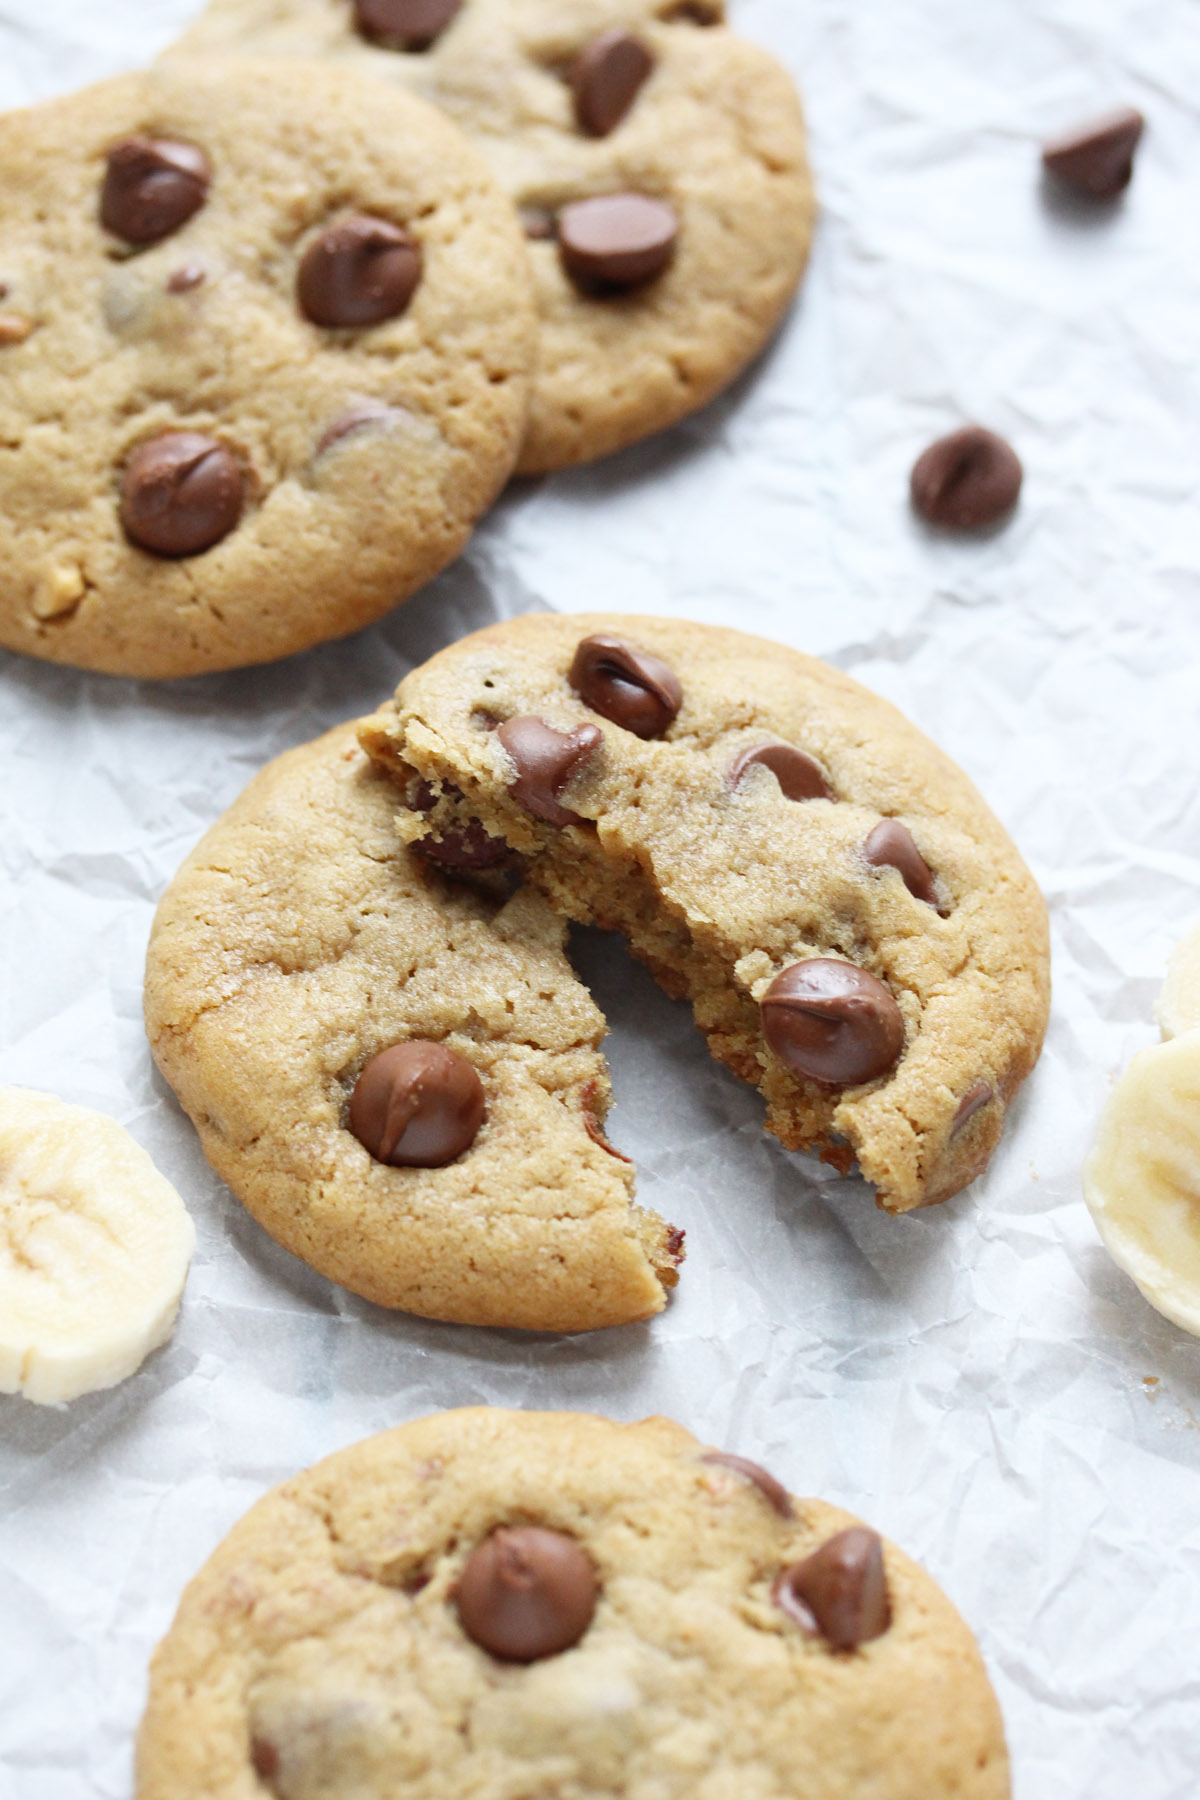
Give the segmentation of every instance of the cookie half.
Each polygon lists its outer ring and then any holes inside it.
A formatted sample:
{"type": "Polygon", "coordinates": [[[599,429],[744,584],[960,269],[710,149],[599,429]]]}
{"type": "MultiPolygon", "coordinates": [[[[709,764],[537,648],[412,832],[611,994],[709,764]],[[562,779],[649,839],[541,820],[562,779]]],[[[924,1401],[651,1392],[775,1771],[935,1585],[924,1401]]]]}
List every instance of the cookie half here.
{"type": "Polygon", "coordinates": [[[891,706],[831,667],[778,644],[720,628],[642,617],[531,615],[473,634],[414,671],[363,732],[363,743],[392,774],[410,808],[397,816],[414,840],[480,828],[519,852],[527,877],[564,917],[621,931],[671,994],[687,996],[714,1055],[764,1094],[768,1128],[790,1149],[814,1148],[844,1171],[856,1160],[886,1209],[899,1212],[949,1198],[982,1172],[999,1140],[1005,1115],[1041,1049],[1050,997],[1046,906],[1013,844],[965,775],[891,706]]]}
{"type": "Polygon", "coordinates": [[[268,1494],[231,1533],[189,1587],[152,1667],[149,1702],[138,1742],[137,1800],[233,1800],[264,1793],[291,1800],[352,1793],[359,1800],[432,1800],[467,1792],[477,1800],[589,1794],[656,1800],[1003,1800],[1011,1790],[1000,1714],[972,1634],[930,1577],[897,1549],[832,1505],[790,1498],[765,1470],[710,1450],[663,1418],[627,1426],[584,1415],[471,1409],[423,1419],[345,1450],[268,1494]]]}
{"type": "Polygon", "coordinates": [[[533,889],[505,902],[447,878],[397,836],[395,787],[362,753],[350,724],[273,762],[199,845],[162,900],[149,944],[146,1019],[156,1061],[195,1123],[208,1158],[267,1232],[322,1273],[375,1303],[446,1321],[545,1330],[580,1330],[644,1319],[661,1310],[682,1256],[682,1234],[632,1205],[633,1170],[602,1137],[611,1089],[600,1049],[606,1025],[563,955],[563,925],[533,889]],[[416,1070],[380,1060],[422,1046],[416,1070]]]}
{"type": "Polygon", "coordinates": [[[524,426],[536,332],[525,247],[509,207],[477,153],[451,123],[418,99],[334,66],[209,63],[129,75],[0,119],[0,546],[7,578],[0,604],[0,644],[55,661],[135,676],[176,676],[266,661],[357,629],[408,596],[454,557],[510,472],[524,426]]]}
{"type": "Polygon", "coordinates": [[[519,469],[533,474],[594,459],[678,422],[723,389],[765,345],[803,273],[813,232],[814,203],[801,108],[791,79],[769,54],[725,28],[719,0],[357,0],[210,0],[210,6],[170,55],[230,50],[336,58],[436,99],[474,139],[522,215],[529,237],[541,316],[540,366],[519,469]]]}

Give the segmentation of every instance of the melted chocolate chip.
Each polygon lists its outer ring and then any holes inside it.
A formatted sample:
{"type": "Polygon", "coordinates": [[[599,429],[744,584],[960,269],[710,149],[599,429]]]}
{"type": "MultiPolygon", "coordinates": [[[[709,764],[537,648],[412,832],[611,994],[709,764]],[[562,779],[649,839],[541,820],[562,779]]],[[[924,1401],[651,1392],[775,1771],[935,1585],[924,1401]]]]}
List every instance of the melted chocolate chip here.
{"type": "Polygon", "coordinates": [[[900,1009],[888,988],[868,971],[848,962],[816,958],[793,964],[772,982],[761,1003],[763,1030],[768,1046],[793,1075],[836,1087],[852,1086],[873,1080],[893,1068],[904,1046],[904,1023],[900,1009]]]}
{"type": "Polygon", "coordinates": [[[195,214],[205,202],[211,179],[211,168],[203,152],[189,143],[137,136],[122,140],[109,151],[100,202],[100,219],[105,228],[128,243],[142,246],[156,243],[173,234],[195,214]]]}
{"type": "Polygon", "coordinates": [[[206,271],[202,264],[192,262],[184,265],[172,272],[167,281],[167,292],[176,295],[192,291],[203,284],[206,279],[206,271]]]}
{"type": "Polygon", "coordinates": [[[626,289],[642,286],[662,275],[674,258],[680,224],[673,208],[661,200],[630,191],[591,198],[568,204],[558,215],[558,236],[563,263],[570,277],[586,287],[626,289]]]}
{"type": "Polygon", "coordinates": [[[595,1570],[588,1555],[572,1537],[537,1526],[496,1530],[473,1551],[459,1579],[454,1596],[460,1622],[468,1637],[491,1655],[500,1660],[527,1664],[564,1652],[580,1640],[591,1623],[599,1590],[595,1570]]]}
{"type": "Polygon", "coordinates": [[[525,237],[532,241],[551,241],[557,236],[557,221],[554,213],[546,207],[528,204],[518,208],[520,222],[525,237]]]}
{"type": "Polygon", "coordinates": [[[784,1571],[775,1585],[774,1598],[781,1610],[806,1630],[824,1636],[836,1649],[851,1650],[886,1633],[891,1623],[891,1608],[880,1537],[865,1527],[853,1527],[833,1537],[808,1558],[784,1571]]]}
{"type": "Polygon", "coordinates": [[[819,764],[807,753],[793,746],[781,743],[767,745],[745,751],[737,758],[730,772],[730,785],[736,790],[752,767],[764,766],[774,775],[785,798],[796,803],[822,799],[833,800],[835,796],[819,764]]]}
{"type": "Polygon", "coordinates": [[[864,854],[867,862],[876,867],[891,867],[897,870],[910,893],[919,900],[936,908],[937,894],[935,879],[931,870],[921,855],[909,830],[897,820],[885,819],[869,834],[864,845],[864,854]]]}
{"type": "Polygon", "coordinates": [[[702,1460],[706,1463],[727,1467],[751,1482],[780,1516],[788,1521],[795,1517],[791,1498],[780,1482],[757,1463],[732,1454],[713,1452],[705,1455],[702,1460]]]}
{"type": "Polygon", "coordinates": [[[681,1228],[668,1227],[666,1232],[665,1249],[668,1256],[678,1265],[684,1260],[685,1252],[686,1230],[681,1228]]]}
{"type": "Polygon", "coordinates": [[[615,636],[599,635],[584,639],[577,648],[570,670],[569,681],[590,709],[645,741],[662,737],[679,713],[683,695],[682,685],[672,669],[658,657],[634,650],[615,636]]]}
{"type": "Polygon", "coordinates": [[[599,728],[587,724],[566,735],[555,730],[537,716],[527,715],[505,721],[497,730],[497,737],[516,767],[517,776],[510,789],[514,799],[536,817],[559,827],[580,822],[578,815],[559,804],[560,796],[574,775],[588,762],[603,741],[599,728]]]}
{"type": "Polygon", "coordinates": [[[427,50],[447,28],[460,9],[463,0],[354,0],[355,23],[360,35],[384,47],[414,52],[427,50]]]}
{"type": "Polygon", "coordinates": [[[280,1760],[278,1750],[274,1743],[264,1738],[256,1737],[252,1743],[251,1754],[252,1765],[256,1774],[263,1782],[272,1783],[278,1774],[280,1760]]]}
{"type": "Polygon", "coordinates": [[[486,1117],[485,1095],[477,1072],[467,1060],[438,1043],[416,1040],[396,1045],[373,1058],[362,1071],[350,1099],[349,1127],[375,1160],[396,1167],[438,1168],[453,1162],[473,1144],[486,1117]]]}
{"type": "Polygon", "coordinates": [[[180,558],[199,554],[223,540],[238,524],[244,507],[245,483],[238,461],[227,447],[204,434],[174,431],[146,441],[132,451],[121,480],[120,517],[127,536],[140,547],[163,557],[180,558]]]}
{"type": "Polygon", "coordinates": [[[1105,201],[1116,199],[1128,186],[1132,178],[1135,154],[1145,128],[1145,117],[1134,108],[1122,108],[1086,123],[1046,144],[1042,152],[1043,166],[1060,182],[1091,199],[1105,201]]]}
{"type": "Polygon", "coordinates": [[[954,1138],[978,1112],[991,1103],[995,1097],[993,1088],[986,1081],[980,1080],[969,1091],[959,1105],[951,1128],[950,1137],[954,1138]]]}
{"type": "Polygon", "coordinates": [[[573,93],[576,121],[581,131],[595,137],[606,137],[618,126],[628,113],[654,66],[654,57],[645,44],[630,32],[616,28],[602,33],[580,52],[571,68],[570,80],[573,93]]]}
{"type": "Polygon", "coordinates": [[[358,214],[329,227],[310,245],[299,265],[297,295],[301,311],[314,323],[325,328],[359,328],[374,325],[400,315],[408,306],[422,278],[422,256],[420,248],[404,230],[385,220],[358,214]]]}
{"type": "Polygon", "coordinates": [[[1013,510],[1019,497],[1023,478],[1022,464],[1009,444],[996,434],[976,425],[967,426],[935,442],[918,459],[911,476],[911,500],[917,512],[931,524],[958,530],[976,530],[995,524],[1013,510]]]}
{"type": "MultiPolygon", "coordinates": [[[[470,821],[461,825],[441,825],[439,839],[424,838],[415,845],[416,851],[427,861],[455,873],[478,872],[498,867],[509,859],[511,852],[504,840],[490,835],[479,821],[470,821]]],[[[421,780],[410,803],[415,811],[426,813],[433,810],[437,797],[428,783],[421,780]]],[[[444,783],[443,793],[449,800],[462,800],[461,790],[444,783]]]]}
{"type": "Polygon", "coordinates": [[[598,1083],[593,1080],[585,1086],[582,1096],[582,1113],[584,1125],[590,1139],[610,1155],[632,1166],[633,1160],[618,1149],[607,1139],[594,1105],[598,1090],[598,1083]]]}
{"type": "Polygon", "coordinates": [[[316,453],[319,457],[345,438],[367,428],[381,426],[402,416],[401,409],[391,407],[380,401],[365,399],[341,414],[330,424],[318,442],[316,453]]]}

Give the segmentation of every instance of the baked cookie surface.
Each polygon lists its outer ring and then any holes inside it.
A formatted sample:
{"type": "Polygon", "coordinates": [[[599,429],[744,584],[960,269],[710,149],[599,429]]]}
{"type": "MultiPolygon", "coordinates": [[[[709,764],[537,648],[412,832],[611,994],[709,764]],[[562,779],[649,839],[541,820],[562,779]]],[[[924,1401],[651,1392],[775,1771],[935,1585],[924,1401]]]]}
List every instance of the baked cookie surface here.
{"type": "Polygon", "coordinates": [[[764,1471],[717,1456],[666,1419],[621,1426],[592,1416],[471,1409],[413,1422],[340,1453],[268,1494],[232,1532],[186,1591],[173,1627],[156,1654],[138,1752],[137,1800],[334,1800],[432,1800],[467,1792],[476,1800],[592,1795],[635,1800],[1006,1800],[1010,1787],[1001,1718],[972,1634],[929,1576],[899,1551],[822,1501],[792,1501],[764,1471]]]}
{"type": "Polygon", "coordinates": [[[661,1310],[681,1257],[681,1234],[631,1205],[633,1169],[605,1144],[600,1128],[611,1094],[600,1047],[605,1023],[562,954],[563,926],[532,889],[506,903],[443,877],[396,835],[396,789],[367,761],[349,725],[270,764],[190,856],[159,906],[148,955],[145,1014],[155,1059],[196,1125],[209,1160],[266,1230],[319,1271],[376,1303],[443,1320],[530,1329],[579,1330],[643,1319],[661,1310]],[[482,1086],[484,1110],[434,1153],[452,1158],[439,1166],[398,1166],[381,1159],[380,1127],[357,1120],[372,1150],[352,1130],[351,1110],[364,1070],[396,1046],[417,1044],[482,1086]]]}
{"type": "Polygon", "coordinates": [[[540,366],[519,470],[536,473],[597,458],[679,421],[727,386],[766,343],[804,271],[813,229],[814,205],[801,108],[789,76],[766,52],[724,28],[721,0],[462,0],[461,5],[414,5],[407,0],[212,0],[198,22],[169,55],[230,50],[333,57],[436,99],[473,138],[526,220],[541,316],[540,366]],[[577,203],[617,194],[638,196],[667,207],[674,222],[644,208],[620,217],[574,212],[577,203]],[[420,12],[444,21],[425,49],[403,27],[420,12]],[[619,241],[635,263],[613,256],[619,241]]]}
{"type": "Polygon", "coordinates": [[[219,63],[196,61],[120,78],[0,120],[0,529],[6,580],[0,604],[0,644],[52,660],[134,676],[175,676],[266,661],[357,629],[408,596],[455,556],[510,471],[524,425],[536,331],[525,248],[509,207],[480,158],[453,125],[419,100],[335,67],[219,63]]]}
{"type": "Polygon", "coordinates": [[[650,618],[534,614],[487,629],[444,650],[404,680],[394,701],[364,726],[363,741],[418,809],[397,816],[414,839],[479,825],[522,855],[527,877],[565,917],[621,931],[671,994],[688,996],[714,1055],[765,1095],[768,1127],[789,1149],[815,1148],[845,1170],[855,1158],[886,1209],[901,1212],[950,1197],[981,1173],[999,1139],[1006,1111],[1041,1050],[1049,1002],[1048,924],[1044,904],[1015,847],[966,776],[891,706],[834,669],[790,649],[726,629],[650,618]]]}

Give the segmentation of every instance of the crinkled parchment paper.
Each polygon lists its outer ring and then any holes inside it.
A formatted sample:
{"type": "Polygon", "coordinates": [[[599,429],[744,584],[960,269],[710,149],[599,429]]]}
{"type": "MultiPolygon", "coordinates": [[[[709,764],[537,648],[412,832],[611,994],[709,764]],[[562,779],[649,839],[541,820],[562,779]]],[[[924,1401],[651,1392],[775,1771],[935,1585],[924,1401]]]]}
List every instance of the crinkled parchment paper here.
{"type": "MultiPolygon", "coordinates": [[[[927,1562],[979,1632],[1007,1714],[1021,1800],[1191,1800],[1200,1788],[1200,1348],[1151,1312],[1102,1252],[1080,1198],[1080,1161],[1112,1076],[1153,1034],[1151,1007],[1167,952],[1200,907],[1196,646],[1200,638],[1200,36],[1195,0],[734,0],[735,20],[792,66],[810,107],[823,213],[813,272],[787,330],[760,367],[702,419],[610,463],[512,493],[458,566],[406,610],[357,638],[264,671],[152,687],[0,658],[3,784],[0,1080],[47,1087],[124,1120],[187,1197],[201,1236],[178,1336],[129,1384],[56,1413],[0,1400],[0,1795],[3,1800],[123,1800],[148,1657],[189,1575],[262,1489],[330,1450],[429,1409],[472,1402],[673,1414],[713,1442],[764,1460],[791,1485],[855,1508],[927,1562]],[[617,1141],[637,1157],[646,1200],[688,1229],[690,1256],[677,1300],[656,1324],[572,1341],[446,1328],[372,1311],[275,1249],[205,1167],[190,1128],[153,1072],[140,1025],[140,967],[154,903],[187,849],[267,758],[378,702],[410,665],[464,630],[518,610],[609,606],[736,623],[821,654],[894,700],[973,774],[1032,862],[1054,912],[1056,1002],[1048,1049],[988,1177],[951,1206],[895,1222],[878,1215],[865,1188],[782,1151],[759,1132],[757,1100],[708,1060],[684,1015],[606,939],[582,937],[577,956],[613,1022],[617,1141]],[[1009,434],[1027,464],[1026,496],[1013,526],[983,543],[934,539],[907,514],[906,473],[924,442],[967,416],[1009,434]],[[1084,218],[1041,192],[1035,147],[1044,133],[1126,100],[1151,119],[1133,191],[1115,212],[1084,218]]],[[[1,0],[0,102],[14,105],[135,63],[158,49],[193,10],[185,0],[1,0]]]]}

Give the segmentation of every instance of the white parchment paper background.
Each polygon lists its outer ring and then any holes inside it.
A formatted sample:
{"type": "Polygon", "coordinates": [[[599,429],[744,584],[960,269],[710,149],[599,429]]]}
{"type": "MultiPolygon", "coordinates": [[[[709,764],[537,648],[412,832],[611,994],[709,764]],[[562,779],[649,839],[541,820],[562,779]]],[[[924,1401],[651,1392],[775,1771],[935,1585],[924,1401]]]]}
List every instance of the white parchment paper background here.
{"type": "MultiPolygon", "coordinates": [[[[1157,1318],[1104,1257],[1079,1197],[1080,1160],[1112,1075],[1153,1034],[1151,1007],[1166,954],[1200,906],[1196,647],[1200,631],[1200,7],[1192,0],[735,0],[735,20],[791,65],[809,102],[824,213],[812,276],[781,342],[737,392],[690,426],[608,464],[510,495],[461,564],[406,610],[359,638],[265,670],[155,688],[0,658],[1,857],[0,1080],[46,1087],[120,1117],[181,1187],[201,1237],[178,1336],[128,1385],[56,1413],[0,1400],[0,1797],[4,1800],[121,1800],[130,1793],[130,1754],[149,1654],[191,1572],[262,1489],[330,1450],[426,1410],[470,1402],[673,1414],[713,1442],[764,1460],[797,1491],[822,1493],[864,1514],[925,1561],[978,1629],[1006,1710],[1020,1800],[1195,1800],[1200,1772],[1200,1347],[1157,1318]],[[1054,912],[1057,1001],[1048,1049],[990,1174],[965,1198],[928,1216],[889,1222],[867,1194],[763,1138],[757,1101],[708,1061],[685,1016],[606,939],[581,938],[578,958],[613,1022],[614,1137],[638,1157],[645,1197],[688,1229],[690,1257],[679,1299],[656,1325],[573,1341],[481,1333],[390,1317],[334,1289],[276,1249],[215,1180],[148,1058],[140,1023],[141,962],[154,903],[187,849],[267,758],[380,700],[407,667],[464,630],[529,606],[641,609],[746,626],[824,655],[897,702],[975,776],[1033,864],[1054,912]],[[906,471],[926,440],[972,416],[1009,434],[1027,464],[1026,497],[1014,526],[982,544],[933,540],[905,510],[906,471]],[[1115,214],[1084,220],[1040,192],[1035,145],[1048,130],[1126,100],[1151,119],[1134,190],[1115,214]]],[[[15,105],[135,63],[158,49],[193,10],[188,0],[0,0],[0,103],[15,105]]]]}

